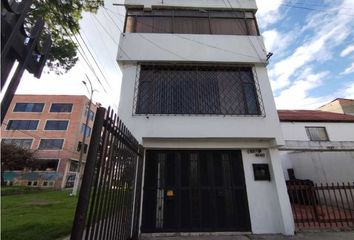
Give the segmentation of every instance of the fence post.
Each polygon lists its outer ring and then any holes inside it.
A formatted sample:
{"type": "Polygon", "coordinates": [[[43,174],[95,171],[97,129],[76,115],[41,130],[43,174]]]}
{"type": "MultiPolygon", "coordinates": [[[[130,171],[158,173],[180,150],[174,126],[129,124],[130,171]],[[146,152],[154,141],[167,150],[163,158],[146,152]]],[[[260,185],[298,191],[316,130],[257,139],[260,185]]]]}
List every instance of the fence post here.
{"type": "Polygon", "coordinates": [[[85,229],[86,217],[88,207],[90,199],[91,185],[92,181],[95,171],[95,167],[97,159],[97,155],[100,143],[101,137],[101,133],[104,122],[106,108],[98,108],[96,114],[95,120],[91,137],[89,150],[87,156],[80,192],[76,209],[71,236],[70,240],[81,240],[85,229]]]}

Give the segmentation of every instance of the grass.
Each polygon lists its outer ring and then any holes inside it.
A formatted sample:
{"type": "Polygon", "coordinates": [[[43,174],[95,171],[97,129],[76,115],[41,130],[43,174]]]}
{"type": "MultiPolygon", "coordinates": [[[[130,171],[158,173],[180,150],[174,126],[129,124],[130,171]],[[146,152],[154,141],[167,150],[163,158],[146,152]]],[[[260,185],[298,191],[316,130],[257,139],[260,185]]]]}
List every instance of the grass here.
{"type": "Polygon", "coordinates": [[[57,239],[69,235],[71,230],[75,210],[77,201],[77,197],[70,197],[68,192],[60,191],[34,191],[29,193],[3,196],[1,198],[2,203],[1,208],[1,216],[2,220],[1,225],[1,235],[2,239],[21,240],[44,240],[57,239]]]}

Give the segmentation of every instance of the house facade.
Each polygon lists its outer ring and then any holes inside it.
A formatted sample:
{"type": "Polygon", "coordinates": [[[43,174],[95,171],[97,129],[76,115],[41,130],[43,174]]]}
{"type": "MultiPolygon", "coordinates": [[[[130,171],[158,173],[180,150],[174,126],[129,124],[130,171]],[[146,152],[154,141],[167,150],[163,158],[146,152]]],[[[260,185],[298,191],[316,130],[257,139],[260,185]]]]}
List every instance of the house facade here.
{"type": "Polygon", "coordinates": [[[282,169],[279,148],[284,142],[266,68],[267,54],[259,32],[255,15],[257,8],[255,0],[193,0],[187,1],[171,0],[167,1],[153,0],[125,0],[127,12],[124,31],[120,38],[117,61],[123,74],[119,112],[119,116],[145,148],[144,171],[140,223],[140,232],[145,233],[200,232],[241,232],[294,234],[293,218],[282,169]]]}
{"type": "Polygon", "coordinates": [[[349,114],[354,115],[354,99],[350,99],[338,98],[318,108],[318,110],[330,112],[345,114],[349,114]]]}
{"type": "Polygon", "coordinates": [[[96,110],[96,106],[92,105],[89,112],[87,110],[89,99],[85,96],[53,95],[15,95],[2,125],[2,142],[15,145],[35,151],[39,162],[37,169],[29,170],[19,169],[9,172],[5,172],[5,180],[12,184],[28,186],[41,187],[71,188],[74,182],[77,170],[84,130],[85,126],[87,127],[83,159],[85,160],[96,110]],[[87,112],[89,115],[89,121],[88,126],[85,125],[87,112]]]}
{"type": "Polygon", "coordinates": [[[317,184],[334,183],[354,183],[354,116],[347,114],[343,114],[314,110],[279,110],[279,116],[285,140],[285,144],[281,149],[282,160],[285,178],[288,180],[293,178],[305,180],[310,180],[317,184]]]}

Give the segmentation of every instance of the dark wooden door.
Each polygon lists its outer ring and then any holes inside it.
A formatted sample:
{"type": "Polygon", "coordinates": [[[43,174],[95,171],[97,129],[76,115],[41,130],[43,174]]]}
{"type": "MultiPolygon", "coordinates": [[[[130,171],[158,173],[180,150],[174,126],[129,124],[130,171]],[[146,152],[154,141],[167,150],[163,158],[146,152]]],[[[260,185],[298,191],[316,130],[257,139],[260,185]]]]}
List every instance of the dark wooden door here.
{"type": "Polygon", "coordinates": [[[210,150],[186,151],[167,151],[149,150],[146,156],[143,209],[142,232],[189,232],[212,231],[250,231],[250,220],[248,206],[241,151],[210,150]]]}

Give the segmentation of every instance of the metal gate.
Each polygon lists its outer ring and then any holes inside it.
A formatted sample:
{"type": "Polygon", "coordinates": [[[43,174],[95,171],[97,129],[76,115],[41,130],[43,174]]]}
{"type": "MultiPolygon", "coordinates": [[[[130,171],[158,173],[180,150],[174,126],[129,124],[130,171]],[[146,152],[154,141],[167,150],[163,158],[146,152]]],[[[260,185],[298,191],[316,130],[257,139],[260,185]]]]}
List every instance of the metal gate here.
{"type": "Polygon", "coordinates": [[[142,232],[191,232],[214,231],[250,231],[250,221],[245,181],[242,160],[242,156],[240,151],[209,150],[187,151],[163,151],[151,150],[146,152],[143,207],[142,232]]]}
{"type": "Polygon", "coordinates": [[[142,174],[143,149],[117,116],[110,109],[98,108],[92,133],[89,150],[83,177],[71,235],[71,240],[92,239],[114,239],[118,240],[135,239],[138,237],[138,220],[140,205],[140,198],[142,174]]]}

